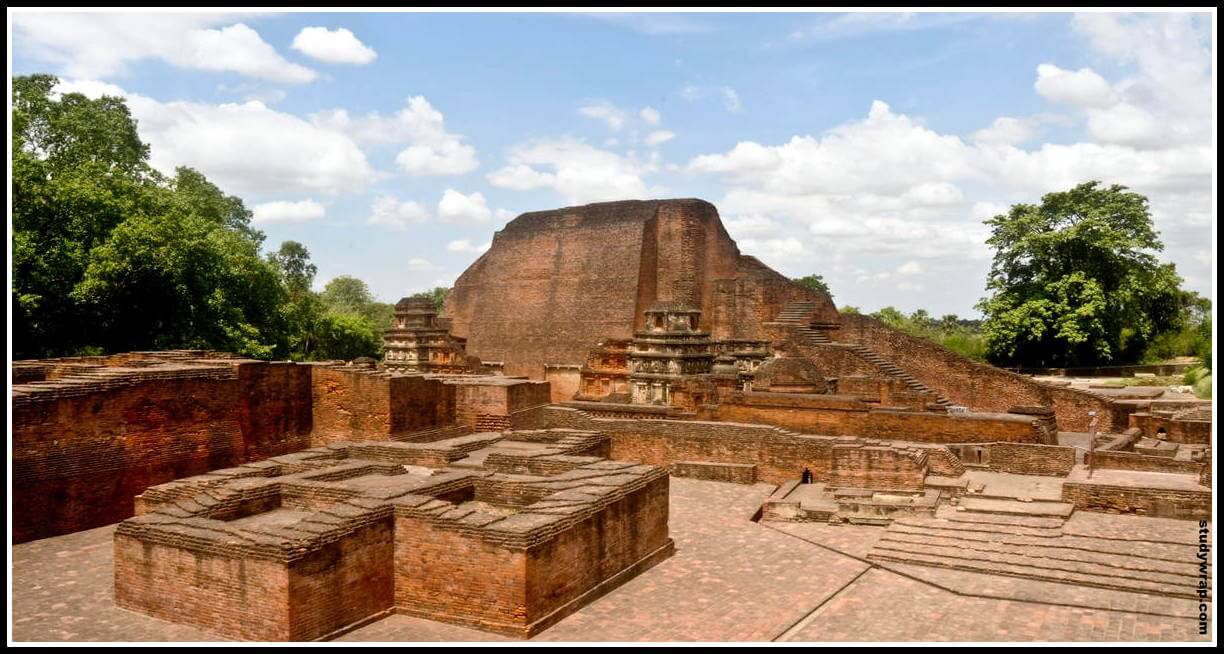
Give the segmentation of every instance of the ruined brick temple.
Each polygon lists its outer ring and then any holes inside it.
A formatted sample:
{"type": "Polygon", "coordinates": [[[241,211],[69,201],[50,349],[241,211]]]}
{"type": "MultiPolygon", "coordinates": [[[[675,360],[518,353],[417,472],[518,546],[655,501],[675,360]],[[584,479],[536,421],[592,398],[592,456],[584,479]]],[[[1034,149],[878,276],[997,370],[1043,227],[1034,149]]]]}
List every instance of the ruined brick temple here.
{"type": "MultiPolygon", "coordinates": [[[[676,529],[699,529],[686,512],[711,509],[743,543],[767,533],[793,548],[815,543],[861,569],[829,593],[857,592],[859,575],[985,601],[1034,602],[1071,611],[1119,611],[1140,602],[1156,636],[1185,634],[1177,603],[1198,602],[1197,572],[1174,552],[1211,513],[1211,403],[1162,389],[1082,390],[978,364],[861,315],[840,314],[829,296],[800,286],[737,249],[712,205],[697,199],[603,203],[520,215],[495,234],[491,246],[456,282],[440,314],[426,298],[398,302],[381,361],[299,363],[255,361],[217,352],[175,351],[13,362],[13,539],[23,547],[96,529],[112,542],[113,606],[229,639],[304,640],[357,636],[410,618],[517,638],[546,637],[555,631],[597,638],[599,608],[677,581],[687,561],[720,561],[676,529]],[[751,511],[692,502],[699,493],[751,493],[751,511]]],[[[844,623],[815,622],[807,609],[769,632],[726,632],[726,639],[822,639],[844,623]]],[[[702,598],[713,574],[704,569],[691,599],[697,611],[769,608],[774,592],[702,598]]],[[[670,624],[672,604],[632,624],[670,624]]],[[[688,640],[689,633],[671,626],[650,637],[688,640]]],[[[741,583],[805,573],[795,569],[741,583]]],[[[918,594],[889,592],[899,603],[918,594]]]]}

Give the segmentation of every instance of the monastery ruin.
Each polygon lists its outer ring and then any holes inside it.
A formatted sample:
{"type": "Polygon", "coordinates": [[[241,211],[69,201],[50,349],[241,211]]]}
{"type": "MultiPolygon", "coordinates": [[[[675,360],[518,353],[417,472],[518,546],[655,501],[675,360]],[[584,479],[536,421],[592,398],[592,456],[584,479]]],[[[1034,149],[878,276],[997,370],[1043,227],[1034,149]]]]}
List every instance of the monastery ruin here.
{"type": "Polygon", "coordinates": [[[381,361],[302,363],[256,361],[216,352],[170,350],[12,363],[12,528],[16,557],[40,545],[95,534],[108,552],[113,604],[156,636],[158,625],[197,629],[198,637],[249,640],[416,639],[476,637],[695,640],[894,640],[838,603],[844,593],[886,593],[868,608],[947,631],[913,635],[918,639],[987,639],[919,610],[945,601],[980,616],[1005,603],[995,620],[1023,640],[1199,640],[1199,607],[1211,603],[1196,558],[1201,530],[1211,527],[1212,402],[1159,389],[1081,390],[982,365],[862,315],[840,313],[830,297],[799,285],[738,250],[711,203],[689,199],[614,202],[523,214],[496,232],[490,248],[458,278],[440,314],[426,298],[399,301],[381,361]],[[790,548],[810,548],[808,563],[775,569],[790,548]],[[724,589],[716,577],[736,566],[761,566],[724,589]],[[740,539],[723,559],[698,554],[731,536],[740,539]],[[659,585],[685,589],[683,600],[664,594],[659,585]]]}

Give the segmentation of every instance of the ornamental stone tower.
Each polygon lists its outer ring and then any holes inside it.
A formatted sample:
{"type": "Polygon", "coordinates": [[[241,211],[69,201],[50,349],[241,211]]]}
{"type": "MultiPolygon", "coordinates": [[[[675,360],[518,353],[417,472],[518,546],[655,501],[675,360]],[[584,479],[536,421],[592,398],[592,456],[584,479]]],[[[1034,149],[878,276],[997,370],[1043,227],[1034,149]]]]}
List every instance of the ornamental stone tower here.
{"type": "Polygon", "coordinates": [[[653,303],[644,313],[645,322],[642,330],[635,331],[628,355],[630,375],[631,402],[637,404],[670,404],[673,387],[689,376],[710,373],[713,361],[713,343],[709,332],[697,330],[701,312],[687,304],[667,301],[653,303]]]}
{"type": "Polygon", "coordinates": [[[481,367],[478,360],[466,354],[464,341],[449,334],[448,326],[438,319],[432,300],[426,297],[408,297],[400,300],[395,306],[394,326],[384,333],[384,368],[396,372],[441,373],[447,374],[477,372],[481,367]]]}

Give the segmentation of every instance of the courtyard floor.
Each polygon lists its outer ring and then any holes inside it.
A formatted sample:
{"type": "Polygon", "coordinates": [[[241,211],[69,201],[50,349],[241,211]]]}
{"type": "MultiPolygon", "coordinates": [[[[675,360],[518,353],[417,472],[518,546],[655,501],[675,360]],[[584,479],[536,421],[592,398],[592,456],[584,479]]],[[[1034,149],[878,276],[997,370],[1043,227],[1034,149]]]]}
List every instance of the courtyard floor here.
{"type": "MultiPolygon", "coordinates": [[[[1070,585],[867,562],[863,557],[885,530],[877,527],[753,523],[750,518],[774,487],[766,485],[747,486],[673,478],[671,482],[671,531],[677,554],[541,633],[533,641],[1168,641],[1209,640],[1198,634],[1198,604],[1190,600],[1164,600],[1154,609],[1134,601],[1138,594],[1094,589],[1086,595],[1070,585]],[[1134,611],[1099,607],[1134,606],[1134,611]]],[[[12,638],[17,641],[208,641],[215,635],[116,608],[112,601],[112,526],[12,546],[12,638]]],[[[489,641],[506,639],[475,630],[395,614],[344,635],[342,641],[489,641]]]]}

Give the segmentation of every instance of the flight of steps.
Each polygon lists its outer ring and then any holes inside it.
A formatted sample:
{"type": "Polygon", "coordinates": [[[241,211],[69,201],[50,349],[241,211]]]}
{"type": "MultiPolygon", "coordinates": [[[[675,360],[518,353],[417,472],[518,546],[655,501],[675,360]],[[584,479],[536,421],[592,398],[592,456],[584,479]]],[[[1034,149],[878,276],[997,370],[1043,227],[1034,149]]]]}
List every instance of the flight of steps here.
{"type": "MultiPolygon", "coordinates": [[[[944,397],[889,360],[860,344],[849,344],[844,346],[886,374],[902,381],[912,391],[935,395],[934,403],[946,407],[954,406],[954,402],[944,397]]],[[[811,325],[811,318],[816,306],[814,302],[795,301],[786,304],[776,318],[775,322],[797,325],[799,334],[810,343],[816,345],[827,345],[833,343],[825,330],[811,325]]]]}
{"type": "Polygon", "coordinates": [[[937,519],[905,517],[896,519],[866,557],[870,560],[942,568],[1170,597],[1197,599],[1198,568],[1185,553],[1192,550],[1186,545],[1162,542],[1128,541],[1063,533],[1064,520],[1060,518],[990,514],[970,512],[949,512],[941,510],[937,519]]]}

